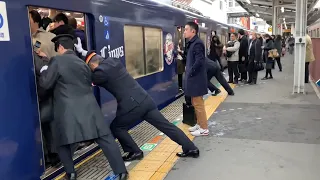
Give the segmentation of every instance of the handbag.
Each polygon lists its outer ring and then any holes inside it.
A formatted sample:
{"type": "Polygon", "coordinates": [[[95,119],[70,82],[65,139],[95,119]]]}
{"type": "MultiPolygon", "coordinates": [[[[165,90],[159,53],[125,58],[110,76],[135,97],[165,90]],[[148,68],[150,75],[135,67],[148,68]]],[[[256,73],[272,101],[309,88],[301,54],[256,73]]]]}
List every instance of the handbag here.
{"type": "Polygon", "coordinates": [[[268,57],[273,59],[279,57],[279,53],[278,53],[277,49],[271,49],[273,50],[269,50],[268,53],[268,57]]]}
{"type": "Polygon", "coordinates": [[[254,62],[254,71],[260,71],[264,70],[264,66],[262,62],[260,61],[256,62],[254,62]]]}
{"type": "Polygon", "coordinates": [[[188,126],[193,126],[195,125],[197,121],[196,119],[195,110],[193,106],[192,105],[188,105],[185,103],[183,103],[183,121],[181,121],[185,124],[190,125],[188,126]]]}

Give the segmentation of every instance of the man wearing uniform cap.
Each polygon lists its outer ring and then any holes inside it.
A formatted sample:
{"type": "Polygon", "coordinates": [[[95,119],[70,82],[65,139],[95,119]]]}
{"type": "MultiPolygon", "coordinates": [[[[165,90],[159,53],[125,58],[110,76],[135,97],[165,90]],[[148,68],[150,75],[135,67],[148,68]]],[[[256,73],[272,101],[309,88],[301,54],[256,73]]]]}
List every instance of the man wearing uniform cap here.
{"type": "Polygon", "coordinates": [[[143,153],[131,137],[128,132],[129,127],[141,119],[146,121],[161,131],[177,143],[182,146],[183,152],[177,153],[177,156],[182,157],[192,157],[197,158],[199,155],[199,150],[193,143],[184,133],[184,132],[171,123],[161,114],[153,100],[149,95],[127,71],[119,59],[112,58],[110,57],[106,59],[103,58],[92,51],[88,52],[82,49],[81,41],[78,37],[78,44],[75,44],[77,51],[86,57],[85,61],[89,66],[93,72],[93,82],[94,84],[104,88],[112,94],[117,99],[117,110],[116,117],[110,125],[113,135],[117,138],[123,149],[127,154],[123,157],[124,161],[130,161],[144,158],[143,157],[143,153]]]}
{"type": "Polygon", "coordinates": [[[90,140],[94,140],[98,143],[108,160],[113,171],[117,176],[118,179],[128,179],[127,171],[125,166],[119,149],[112,134],[108,124],[104,119],[103,115],[93,93],[91,84],[92,74],[90,69],[83,61],[75,55],[73,37],[72,35],[61,34],[52,39],[55,45],[55,49],[60,55],[53,57],[47,66],[42,67],[40,71],[41,73],[39,83],[40,87],[46,90],[53,90],[53,98],[54,119],[51,123],[54,143],[57,147],[59,156],[67,174],[68,179],[76,180],[76,174],[72,157],[74,149],[79,142],[90,140]]]}

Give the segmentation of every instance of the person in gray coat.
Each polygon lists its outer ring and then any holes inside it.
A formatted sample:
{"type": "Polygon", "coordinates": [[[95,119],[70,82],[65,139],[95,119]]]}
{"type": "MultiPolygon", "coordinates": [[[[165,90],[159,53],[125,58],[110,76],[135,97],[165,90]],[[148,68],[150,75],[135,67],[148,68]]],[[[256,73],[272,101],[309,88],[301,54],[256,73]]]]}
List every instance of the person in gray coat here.
{"type": "Polygon", "coordinates": [[[118,146],[115,141],[108,124],[104,119],[103,115],[93,93],[92,86],[92,76],[90,68],[81,59],[77,57],[74,51],[73,36],[64,34],[59,35],[52,39],[55,44],[55,49],[60,55],[53,57],[47,66],[43,66],[40,71],[41,73],[39,81],[40,87],[46,90],[53,90],[53,98],[54,119],[51,123],[54,143],[57,147],[57,151],[64,166],[68,178],[72,180],[76,180],[76,174],[72,157],[74,147],[80,142],[90,140],[94,140],[98,143],[108,160],[115,174],[119,174],[119,178],[127,177],[127,171],[118,146]]]}

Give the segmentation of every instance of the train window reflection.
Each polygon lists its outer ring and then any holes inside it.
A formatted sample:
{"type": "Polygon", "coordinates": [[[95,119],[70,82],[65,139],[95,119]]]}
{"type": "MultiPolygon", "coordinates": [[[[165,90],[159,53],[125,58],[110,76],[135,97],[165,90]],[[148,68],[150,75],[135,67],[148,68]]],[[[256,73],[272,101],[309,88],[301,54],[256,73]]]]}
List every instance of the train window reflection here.
{"type": "Polygon", "coordinates": [[[124,29],[125,50],[126,65],[127,71],[134,77],[139,77],[145,75],[144,50],[143,52],[143,31],[142,27],[136,26],[125,26],[124,29]]]}
{"type": "MultiPolygon", "coordinates": [[[[135,78],[136,78],[162,71],[164,66],[163,63],[163,47],[162,30],[158,28],[143,27],[139,26],[134,26],[126,25],[124,28],[125,50],[126,63],[126,67],[129,73],[135,78]]],[[[171,39],[172,42],[172,36],[171,39]]]]}

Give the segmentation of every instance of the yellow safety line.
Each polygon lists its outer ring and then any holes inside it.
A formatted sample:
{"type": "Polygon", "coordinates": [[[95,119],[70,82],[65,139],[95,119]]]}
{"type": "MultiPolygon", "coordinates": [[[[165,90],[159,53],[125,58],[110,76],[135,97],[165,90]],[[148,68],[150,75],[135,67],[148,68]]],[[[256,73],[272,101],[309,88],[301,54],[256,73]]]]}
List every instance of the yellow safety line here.
{"type": "MultiPolygon", "coordinates": [[[[181,152],[182,150],[180,146],[174,142],[167,136],[162,142],[157,145],[155,149],[154,149],[137,164],[129,173],[129,180],[163,180],[179,158],[176,155],[177,152],[181,152]]],[[[226,91],[221,87],[221,95],[217,96],[210,96],[205,102],[205,107],[208,120],[211,116],[220,104],[225,100],[228,95],[226,91]]],[[[181,123],[178,127],[192,140],[194,139],[194,135],[193,137],[188,130],[189,126],[181,123]]],[[[236,85],[230,84],[233,89],[236,85]]]]}

